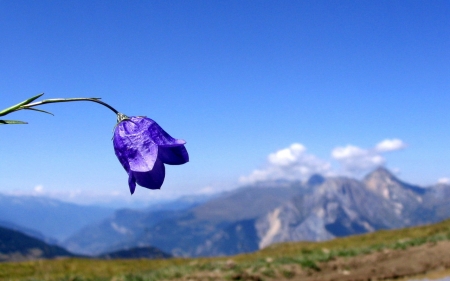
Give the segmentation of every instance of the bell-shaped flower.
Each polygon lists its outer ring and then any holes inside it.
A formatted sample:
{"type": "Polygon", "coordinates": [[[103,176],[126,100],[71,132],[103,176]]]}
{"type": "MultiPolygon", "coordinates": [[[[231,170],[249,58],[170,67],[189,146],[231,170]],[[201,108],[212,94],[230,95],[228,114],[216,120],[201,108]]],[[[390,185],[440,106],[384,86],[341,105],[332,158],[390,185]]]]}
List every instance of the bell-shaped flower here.
{"type": "Polygon", "coordinates": [[[143,187],[151,189],[160,189],[163,183],[165,175],[165,169],[164,164],[175,165],[183,164],[189,161],[189,156],[184,144],[187,143],[183,140],[173,138],[167,133],[154,121],[146,117],[129,117],[119,114],[119,122],[114,131],[113,142],[115,153],[124,168],[128,174],[128,182],[131,194],[133,194],[137,184],[143,187]]]}

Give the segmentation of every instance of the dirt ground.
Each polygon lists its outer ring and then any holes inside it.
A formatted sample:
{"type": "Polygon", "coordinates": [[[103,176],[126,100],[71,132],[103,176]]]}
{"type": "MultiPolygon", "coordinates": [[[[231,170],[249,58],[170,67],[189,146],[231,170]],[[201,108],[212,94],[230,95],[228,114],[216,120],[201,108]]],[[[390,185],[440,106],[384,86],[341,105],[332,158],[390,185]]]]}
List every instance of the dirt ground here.
{"type": "Polygon", "coordinates": [[[429,273],[435,274],[440,272],[449,273],[450,265],[450,241],[443,241],[436,243],[431,243],[402,250],[386,250],[366,255],[344,258],[338,258],[332,261],[318,264],[319,269],[315,270],[311,269],[306,270],[297,265],[287,265],[273,275],[262,272],[253,272],[249,270],[245,272],[232,274],[227,276],[222,276],[218,273],[198,273],[182,278],[183,281],[218,280],[242,280],[265,281],[269,280],[292,281],[302,280],[303,281],[361,281],[384,280],[404,280],[429,277],[429,273]]]}
{"type": "Polygon", "coordinates": [[[417,247],[413,247],[403,250],[387,250],[367,255],[348,258],[342,258],[319,265],[321,270],[309,276],[304,274],[290,280],[304,280],[310,281],[314,280],[326,281],[337,280],[341,281],[386,280],[398,279],[408,277],[412,277],[425,274],[430,272],[443,271],[450,268],[450,241],[443,241],[438,243],[426,244],[417,247]]]}

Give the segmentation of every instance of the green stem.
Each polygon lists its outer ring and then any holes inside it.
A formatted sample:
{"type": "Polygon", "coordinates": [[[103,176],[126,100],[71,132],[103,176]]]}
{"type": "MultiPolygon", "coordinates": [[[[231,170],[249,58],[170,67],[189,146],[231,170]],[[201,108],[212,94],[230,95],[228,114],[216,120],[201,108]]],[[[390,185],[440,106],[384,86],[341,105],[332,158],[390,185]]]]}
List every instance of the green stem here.
{"type": "Polygon", "coordinates": [[[80,101],[89,101],[98,103],[108,108],[116,114],[120,113],[114,108],[108,104],[102,101],[100,101],[100,98],[69,98],[65,99],[61,98],[56,98],[58,99],[49,99],[21,106],[19,109],[26,109],[30,108],[44,104],[55,103],[65,102],[80,101]]]}

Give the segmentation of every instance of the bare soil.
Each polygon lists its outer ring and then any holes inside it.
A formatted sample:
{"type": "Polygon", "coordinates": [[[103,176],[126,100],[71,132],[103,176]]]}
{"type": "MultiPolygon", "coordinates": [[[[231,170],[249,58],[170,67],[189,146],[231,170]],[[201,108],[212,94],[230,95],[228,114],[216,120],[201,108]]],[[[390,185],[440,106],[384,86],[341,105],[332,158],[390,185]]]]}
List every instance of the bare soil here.
{"type": "Polygon", "coordinates": [[[352,257],[344,257],[323,263],[319,263],[317,269],[304,269],[297,265],[287,265],[274,269],[256,270],[248,269],[242,272],[225,274],[223,272],[199,272],[193,273],[180,279],[184,281],[190,280],[194,281],[207,280],[241,280],[266,281],[270,280],[291,281],[361,281],[384,280],[406,280],[420,276],[426,276],[425,274],[440,272],[449,272],[450,266],[450,241],[443,241],[435,243],[430,243],[415,247],[411,247],[403,250],[385,250],[369,254],[352,257]]]}
{"type": "Polygon", "coordinates": [[[441,271],[450,268],[450,241],[441,241],[443,242],[425,244],[417,247],[411,247],[404,250],[386,250],[370,254],[348,258],[341,258],[325,263],[319,265],[320,271],[316,272],[309,276],[305,275],[292,280],[306,280],[310,281],[315,280],[327,281],[336,280],[342,281],[389,280],[415,276],[428,273],[434,271],[441,271]]]}

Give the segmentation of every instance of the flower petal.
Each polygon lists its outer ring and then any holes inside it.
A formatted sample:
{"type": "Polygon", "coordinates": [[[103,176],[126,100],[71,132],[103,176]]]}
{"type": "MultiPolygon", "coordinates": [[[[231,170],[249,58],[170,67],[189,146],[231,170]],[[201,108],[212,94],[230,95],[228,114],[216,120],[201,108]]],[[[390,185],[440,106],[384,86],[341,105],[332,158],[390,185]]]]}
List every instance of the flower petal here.
{"type": "Polygon", "coordinates": [[[178,146],[183,145],[186,143],[185,141],[180,139],[176,139],[172,137],[160,127],[157,123],[152,120],[153,122],[149,127],[148,129],[150,133],[152,140],[159,146],[178,146]]]}
{"type": "Polygon", "coordinates": [[[128,183],[129,185],[130,192],[132,195],[135,191],[136,185],[136,181],[134,177],[132,172],[130,172],[129,175],[128,183]]]}
{"type": "Polygon", "coordinates": [[[187,151],[183,144],[182,146],[166,147],[159,147],[158,150],[158,159],[160,159],[163,163],[171,165],[180,165],[188,162],[189,160],[189,156],[187,151]]]}
{"type": "Polygon", "coordinates": [[[152,170],[158,154],[158,146],[152,141],[151,136],[148,130],[148,126],[155,122],[142,122],[138,118],[134,117],[130,120],[125,120],[119,123],[116,128],[114,133],[113,142],[116,153],[123,166],[122,160],[126,160],[129,165],[129,170],[137,172],[146,172],[152,170]]]}
{"type": "Polygon", "coordinates": [[[130,169],[129,165],[128,160],[125,155],[124,152],[126,149],[126,148],[121,139],[114,136],[113,143],[115,153],[119,161],[125,170],[129,173],[130,169]]]}
{"type": "Polygon", "coordinates": [[[132,172],[135,179],[137,183],[138,184],[143,187],[150,189],[160,189],[164,181],[165,175],[165,168],[163,163],[158,159],[155,163],[154,167],[151,171],[143,172],[132,172]]]}

